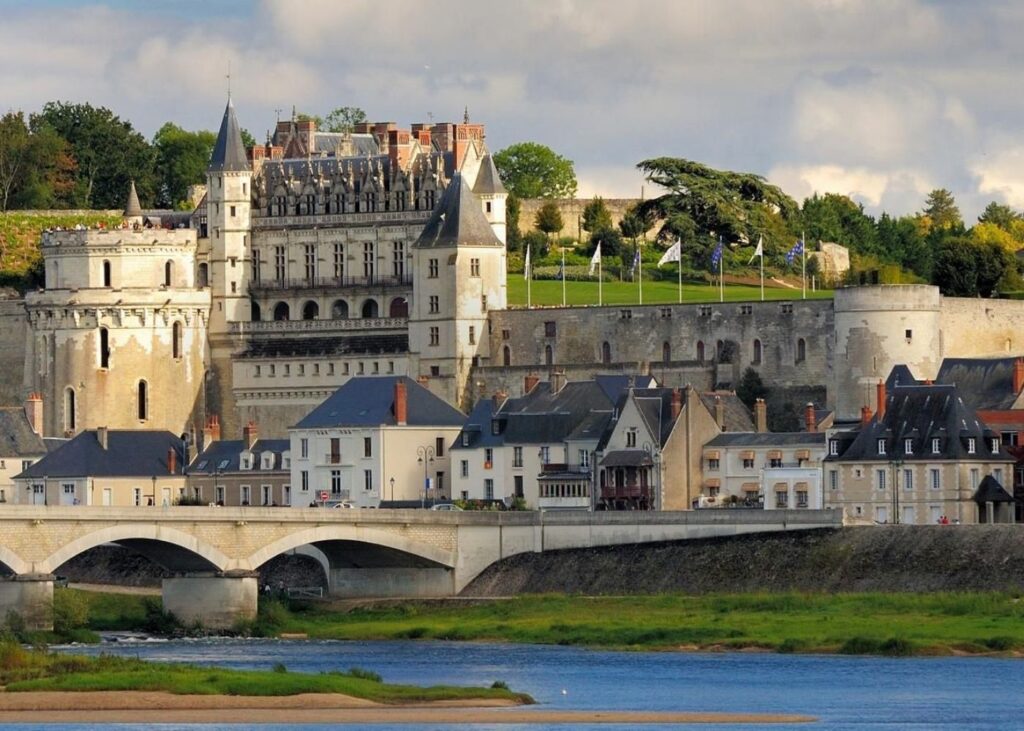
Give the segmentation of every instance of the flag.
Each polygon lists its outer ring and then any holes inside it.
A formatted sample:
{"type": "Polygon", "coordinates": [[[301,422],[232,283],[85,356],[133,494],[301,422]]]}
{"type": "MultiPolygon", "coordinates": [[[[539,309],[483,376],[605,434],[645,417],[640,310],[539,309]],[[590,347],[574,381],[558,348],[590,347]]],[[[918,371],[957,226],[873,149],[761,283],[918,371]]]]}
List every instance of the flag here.
{"type": "Polygon", "coordinates": [[[659,267],[666,263],[673,262],[679,262],[681,259],[681,240],[679,238],[663,255],[658,261],[657,266],[659,267]]]}
{"type": "Polygon", "coordinates": [[[718,267],[722,259],[723,253],[723,242],[720,237],[718,243],[713,252],[711,259],[711,264],[713,268],[718,267]]]}
{"type": "Polygon", "coordinates": [[[747,265],[753,262],[755,258],[760,257],[763,259],[764,252],[763,251],[763,236],[761,236],[755,251],[747,265]]]}
{"type": "Polygon", "coordinates": [[[596,268],[599,266],[601,258],[601,244],[602,243],[598,242],[593,255],[591,259],[590,264],[588,275],[593,276],[596,268]]]}
{"type": "Polygon", "coordinates": [[[559,264],[559,268],[556,275],[556,278],[561,280],[564,279],[564,272],[565,274],[564,265],[564,261],[559,264]]]}
{"type": "Polygon", "coordinates": [[[640,251],[638,246],[636,249],[634,258],[631,267],[631,272],[630,270],[631,277],[635,274],[636,270],[640,263],[640,251]]]}
{"type": "Polygon", "coordinates": [[[530,270],[531,268],[531,258],[530,245],[528,245],[527,251],[525,256],[524,265],[524,279],[530,279],[531,274],[530,270]]]}
{"type": "Polygon", "coordinates": [[[792,264],[795,258],[803,255],[804,249],[804,244],[803,240],[797,240],[795,244],[787,254],[786,259],[787,264],[792,264]]]}

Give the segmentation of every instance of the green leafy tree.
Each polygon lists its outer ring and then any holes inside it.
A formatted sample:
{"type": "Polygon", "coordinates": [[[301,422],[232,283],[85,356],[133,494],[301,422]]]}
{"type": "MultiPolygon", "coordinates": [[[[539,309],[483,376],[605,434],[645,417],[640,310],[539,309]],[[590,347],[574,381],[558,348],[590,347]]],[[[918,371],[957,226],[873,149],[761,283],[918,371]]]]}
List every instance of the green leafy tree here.
{"type": "Polygon", "coordinates": [[[367,116],[364,110],[358,107],[350,106],[342,106],[335,109],[328,113],[324,119],[325,130],[331,132],[350,132],[356,124],[367,122],[367,116]]]}
{"type": "Polygon", "coordinates": [[[638,205],[632,205],[626,211],[619,223],[619,229],[623,237],[628,239],[635,243],[637,239],[645,234],[649,227],[649,221],[645,219],[641,213],[638,205]]]}
{"type": "Polygon", "coordinates": [[[894,218],[883,212],[876,225],[876,234],[879,250],[879,257],[893,261],[927,279],[930,277],[934,251],[928,244],[915,217],[909,216],[894,218]]]}
{"type": "Polygon", "coordinates": [[[922,215],[927,219],[929,229],[949,230],[963,227],[963,222],[959,209],[956,204],[953,194],[948,189],[935,189],[929,193],[922,215]]]}
{"type": "Polygon", "coordinates": [[[572,161],[562,157],[546,146],[532,142],[524,142],[512,145],[495,154],[493,159],[503,183],[509,192],[522,199],[533,198],[574,198],[577,188],[577,182],[572,161]]]}
{"type": "Polygon", "coordinates": [[[152,140],[156,155],[157,196],[156,200],[157,206],[170,208],[176,207],[187,198],[188,186],[205,182],[205,174],[216,139],[216,135],[209,131],[189,132],[168,121],[158,131],[152,140]]]}
{"type": "Polygon", "coordinates": [[[583,208],[582,215],[582,228],[589,233],[593,233],[597,231],[609,229],[613,227],[611,214],[602,197],[596,196],[583,208]]]}
{"type": "Polygon", "coordinates": [[[1010,233],[1014,224],[1022,220],[1021,214],[1013,210],[1010,206],[992,201],[986,207],[978,219],[979,223],[983,223],[992,224],[1010,233]]]}
{"type": "Polygon", "coordinates": [[[240,135],[242,139],[243,145],[247,150],[253,147],[257,144],[256,140],[250,132],[244,128],[240,128],[240,135]]]}
{"type": "Polygon", "coordinates": [[[753,408],[757,399],[764,398],[768,395],[768,389],[765,385],[760,375],[754,368],[748,366],[743,373],[736,390],[737,397],[749,408],[753,408]]]}
{"type": "Polygon", "coordinates": [[[135,180],[141,201],[153,201],[155,188],[154,162],[155,156],[152,147],[128,122],[121,120],[107,108],[62,102],[50,102],[43,106],[42,112],[32,117],[30,125],[34,131],[47,126],[65,140],[76,165],[74,187],[64,202],[70,206],[82,208],[121,208],[124,204],[130,182],[135,180]]]}
{"type": "Polygon", "coordinates": [[[537,229],[545,234],[549,237],[553,234],[559,232],[563,227],[563,219],[557,203],[553,201],[546,201],[538,211],[535,218],[535,225],[537,229]]]}
{"type": "Polygon", "coordinates": [[[874,219],[864,213],[863,206],[843,195],[829,193],[822,196],[815,195],[805,200],[801,212],[802,228],[808,241],[826,241],[839,243],[857,252],[870,253],[880,253],[876,227],[874,219]]]}
{"type": "Polygon", "coordinates": [[[0,211],[23,208],[52,208],[60,196],[67,194],[72,185],[74,162],[68,154],[66,143],[48,126],[42,125],[36,130],[30,129],[22,112],[9,112],[0,118],[0,211]]]}
{"type": "Polygon", "coordinates": [[[324,122],[324,118],[320,116],[306,113],[297,113],[295,116],[296,121],[313,121],[317,129],[322,129],[324,122]]]}
{"type": "Polygon", "coordinates": [[[626,264],[631,263],[635,246],[629,247],[625,245],[622,235],[614,228],[609,227],[594,232],[591,236],[587,254],[592,255],[600,243],[602,257],[619,257],[626,264]]]}
{"type": "Polygon", "coordinates": [[[976,296],[989,297],[995,292],[1000,282],[1008,272],[1013,270],[1014,264],[1012,255],[997,242],[977,242],[963,236],[951,236],[942,240],[937,249],[932,275],[932,283],[938,286],[944,295],[970,297],[976,296]]]}
{"type": "Polygon", "coordinates": [[[521,210],[521,203],[519,198],[513,194],[509,194],[506,200],[506,243],[508,251],[515,252],[521,250],[521,234],[519,228],[519,221],[521,210]]]}
{"type": "Polygon", "coordinates": [[[529,248],[533,262],[547,255],[549,244],[549,239],[548,235],[541,231],[531,230],[522,235],[521,242],[524,252],[529,248]]]}
{"type": "Polygon", "coordinates": [[[6,211],[13,192],[16,192],[21,181],[25,178],[32,163],[30,132],[21,112],[9,112],[0,119],[0,211],[6,211]]]}

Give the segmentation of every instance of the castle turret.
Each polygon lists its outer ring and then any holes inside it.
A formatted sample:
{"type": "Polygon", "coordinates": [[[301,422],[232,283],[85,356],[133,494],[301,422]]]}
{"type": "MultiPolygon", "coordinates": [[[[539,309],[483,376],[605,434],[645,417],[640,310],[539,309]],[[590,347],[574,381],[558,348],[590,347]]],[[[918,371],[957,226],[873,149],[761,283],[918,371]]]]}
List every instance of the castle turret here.
{"type": "Polygon", "coordinates": [[[473,194],[479,199],[485,217],[489,222],[497,237],[502,243],[507,243],[506,232],[506,202],[508,195],[497,170],[490,153],[486,153],[482,159],[472,190],[473,194]]]}
{"type": "Polygon", "coordinates": [[[128,226],[133,228],[142,226],[143,222],[143,215],[134,180],[132,180],[130,186],[129,192],[123,216],[128,226]]]}

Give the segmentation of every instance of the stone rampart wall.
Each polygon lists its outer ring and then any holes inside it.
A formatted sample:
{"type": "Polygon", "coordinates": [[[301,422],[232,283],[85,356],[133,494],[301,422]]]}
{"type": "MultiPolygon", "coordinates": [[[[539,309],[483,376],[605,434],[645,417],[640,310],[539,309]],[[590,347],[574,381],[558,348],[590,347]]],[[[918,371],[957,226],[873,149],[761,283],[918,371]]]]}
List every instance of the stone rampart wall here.
{"type": "Polygon", "coordinates": [[[0,405],[21,405],[24,395],[24,377],[26,354],[27,330],[27,319],[23,300],[2,300],[0,304],[0,405]]]}
{"type": "MultiPolygon", "coordinates": [[[[563,227],[555,236],[566,236],[583,239],[587,238],[587,232],[581,230],[581,225],[583,209],[593,199],[555,199],[562,217],[563,227]]],[[[550,199],[526,199],[521,201],[521,206],[519,220],[519,229],[521,233],[537,230],[535,225],[537,212],[550,199]]],[[[603,199],[611,215],[613,225],[617,226],[629,208],[641,201],[638,199],[603,199]]]]}

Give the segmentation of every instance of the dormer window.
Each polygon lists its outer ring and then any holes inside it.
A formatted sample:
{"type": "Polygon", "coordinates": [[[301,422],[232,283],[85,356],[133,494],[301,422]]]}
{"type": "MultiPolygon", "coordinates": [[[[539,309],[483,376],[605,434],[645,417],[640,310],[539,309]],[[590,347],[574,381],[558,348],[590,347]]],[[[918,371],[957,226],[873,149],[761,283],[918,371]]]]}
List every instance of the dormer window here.
{"type": "Polygon", "coordinates": [[[491,423],[491,430],[493,435],[500,435],[500,424],[499,420],[495,419],[491,423]]]}
{"type": "Polygon", "coordinates": [[[261,469],[266,470],[272,470],[273,468],[274,457],[273,453],[263,453],[262,460],[262,464],[261,469]]]}
{"type": "Polygon", "coordinates": [[[468,432],[463,432],[461,439],[461,443],[463,447],[468,447],[470,439],[468,432]]]}
{"type": "Polygon", "coordinates": [[[905,455],[913,455],[913,439],[904,439],[904,451],[905,455]]]}
{"type": "Polygon", "coordinates": [[[839,456],[839,444],[838,440],[830,440],[829,447],[829,456],[839,456]]]}
{"type": "Polygon", "coordinates": [[[253,460],[251,454],[247,452],[243,452],[240,456],[239,465],[241,470],[248,470],[252,469],[253,465],[253,460]]]}
{"type": "Polygon", "coordinates": [[[940,438],[933,438],[931,441],[931,452],[934,456],[940,454],[940,438]]]}
{"type": "Polygon", "coordinates": [[[1000,450],[1000,442],[998,438],[991,438],[991,450],[993,454],[998,454],[1000,450]]]}
{"type": "Polygon", "coordinates": [[[885,439],[877,439],[877,451],[878,455],[884,456],[886,453],[886,443],[885,439]]]}
{"type": "Polygon", "coordinates": [[[967,438],[967,454],[976,454],[976,440],[973,438],[967,438]]]}

